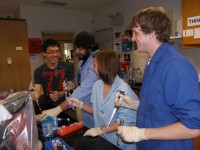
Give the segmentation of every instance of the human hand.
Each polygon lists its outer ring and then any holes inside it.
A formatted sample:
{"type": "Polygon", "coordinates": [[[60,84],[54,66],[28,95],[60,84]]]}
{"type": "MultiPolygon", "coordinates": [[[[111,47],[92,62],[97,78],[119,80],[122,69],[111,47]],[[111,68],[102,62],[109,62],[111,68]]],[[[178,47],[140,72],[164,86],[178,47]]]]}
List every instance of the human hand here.
{"type": "Polygon", "coordinates": [[[45,117],[47,116],[56,117],[58,116],[56,115],[58,115],[62,112],[62,108],[61,110],[60,106],[57,106],[57,107],[50,109],[42,111],[42,115],[46,114],[45,117]]]}
{"type": "Polygon", "coordinates": [[[38,92],[37,91],[33,91],[31,94],[31,96],[33,100],[38,100],[40,96],[38,92]]]}
{"type": "Polygon", "coordinates": [[[128,126],[118,126],[117,130],[117,134],[121,136],[123,140],[127,141],[128,142],[138,142],[143,140],[147,140],[147,139],[144,134],[144,133],[146,129],[144,128],[140,128],[128,126]]]}
{"type": "Polygon", "coordinates": [[[36,122],[37,121],[41,121],[45,119],[47,115],[46,113],[42,113],[42,114],[35,115],[36,122]]]}
{"type": "Polygon", "coordinates": [[[126,108],[131,109],[138,110],[139,102],[140,101],[134,100],[130,97],[126,95],[121,94],[118,92],[117,91],[115,99],[115,104],[116,102],[117,104],[119,97],[123,98],[123,101],[121,105],[122,106],[126,108]]]}
{"type": "Polygon", "coordinates": [[[81,110],[83,106],[83,102],[75,98],[70,98],[68,101],[69,105],[70,105],[80,108],[81,110]]]}
{"type": "Polygon", "coordinates": [[[59,100],[60,97],[62,97],[61,92],[57,91],[54,91],[49,94],[49,95],[51,99],[51,100],[55,102],[59,100]]]}
{"type": "Polygon", "coordinates": [[[100,135],[104,134],[103,133],[103,131],[99,128],[92,128],[88,130],[87,130],[84,135],[85,136],[90,136],[94,137],[100,135]]]}

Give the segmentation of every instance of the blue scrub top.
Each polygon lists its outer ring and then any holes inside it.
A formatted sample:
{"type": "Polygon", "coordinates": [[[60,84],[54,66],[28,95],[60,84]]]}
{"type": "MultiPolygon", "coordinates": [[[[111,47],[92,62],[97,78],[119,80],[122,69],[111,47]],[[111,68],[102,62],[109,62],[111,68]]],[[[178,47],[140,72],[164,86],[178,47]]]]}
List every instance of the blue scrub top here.
{"type": "MultiPolygon", "coordinates": [[[[124,90],[126,95],[130,97],[135,100],[138,100],[138,98],[129,85],[122,80],[119,76],[116,76],[115,79],[114,83],[113,83],[110,91],[106,97],[105,99],[103,96],[104,86],[104,82],[101,80],[97,81],[94,85],[92,94],[91,101],[93,104],[93,109],[94,123],[95,127],[100,127],[107,126],[108,123],[110,119],[115,104],[114,103],[116,92],[119,90],[124,90]]],[[[120,107],[116,112],[111,122],[111,124],[112,124],[117,121],[119,125],[120,118],[124,120],[124,125],[127,126],[135,126],[136,124],[136,111],[122,107],[120,107]]],[[[118,136],[115,131],[111,133],[106,133],[106,134],[102,136],[109,141],[117,146],[117,142],[118,136]]],[[[134,143],[122,142],[119,147],[120,148],[124,150],[136,150],[136,146],[134,143]]]]}
{"type": "MultiPolygon", "coordinates": [[[[81,67],[81,73],[80,71],[81,77],[81,82],[80,86],[77,87],[72,94],[71,97],[78,99],[82,101],[87,104],[92,104],[90,103],[92,90],[94,84],[97,80],[96,74],[94,73],[92,69],[93,67],[93,59],[92,55],[96,52],[93,52],[89,57],[85,63],[82,67],[81,66],[82,63],[82,61],[79,62],[78,67],[78,71],[81,67]]],[[[82,111],[83,122],[86,127],[90,128],[94,127],[94,124],[93,115],[90,114],[84,111],[82,111]]],[[[76,83],[78,83],[78,74],[77,72],[75,79],[76,83]]]]}

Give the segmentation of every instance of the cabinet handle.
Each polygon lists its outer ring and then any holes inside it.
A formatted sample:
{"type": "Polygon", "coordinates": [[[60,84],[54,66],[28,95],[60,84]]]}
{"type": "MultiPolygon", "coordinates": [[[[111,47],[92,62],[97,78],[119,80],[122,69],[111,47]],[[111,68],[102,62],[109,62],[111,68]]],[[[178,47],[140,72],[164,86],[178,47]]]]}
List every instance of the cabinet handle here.
{"type": "Polygon", "coordinates": [[[7,58],[7,62],[9,66],[10,65],[11,67],[12,63],[12,58],[10,56],[7,58]]]}

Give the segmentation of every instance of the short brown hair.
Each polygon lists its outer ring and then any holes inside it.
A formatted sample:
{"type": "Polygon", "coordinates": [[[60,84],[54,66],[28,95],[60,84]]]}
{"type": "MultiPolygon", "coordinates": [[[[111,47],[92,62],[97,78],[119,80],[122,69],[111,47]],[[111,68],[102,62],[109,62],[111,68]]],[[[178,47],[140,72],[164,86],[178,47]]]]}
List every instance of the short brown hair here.
{"type": "Polygon", "coordinates": [[[98,64],[98,70],[99,78],[103,80],[106,84],[111,85],[112,85],[117,74],[119,74],[120,70],[120,63],[118,55],[112,50],[110,49],[101,49],[101,50],[93,55],[93,56],[96,60],[98,64]]]}
{"type": "Polygon", "coordinates": [[[156,36],[157,34],[157,39],[161,42],[166,42],[169,40],[171,32],[171,21],[169,17],[163,8],[150,7],[145,9],[144,9],[136,13],[131,20],[130,24],[129,25],[130,28],[136,27],[140,26],[142,30],[145,34],[149,34],[155,31],[156,36]]]}

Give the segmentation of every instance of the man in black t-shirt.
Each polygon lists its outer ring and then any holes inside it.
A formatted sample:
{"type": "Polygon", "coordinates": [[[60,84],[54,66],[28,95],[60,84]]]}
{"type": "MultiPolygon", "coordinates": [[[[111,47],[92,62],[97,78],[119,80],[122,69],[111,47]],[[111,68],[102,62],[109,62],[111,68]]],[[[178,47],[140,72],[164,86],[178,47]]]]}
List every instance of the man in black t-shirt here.
{"type": "Polygon", "coordinates": [[[45,59],[45,63],[36,69],[34,73],[34,85],[35,91],[33,95],[33,99],[38,99],[39,97],[39,103],[43,111],[44,110],[52,108],[53,108],[57,106],[65,100],[65,94],[63,88],[63,82],[66,78],[68,82],[74,80],[74,73],[72,65],[70,63],[64,62],[59,61],[60,57],[61,57],[60,46],[59,42],[53,39],[47,39],[43,44],[42,49],[43,47],[43,55],[45,59]],[[43,89],[44,94],[42,97],[41,91],[43,89]]]}

